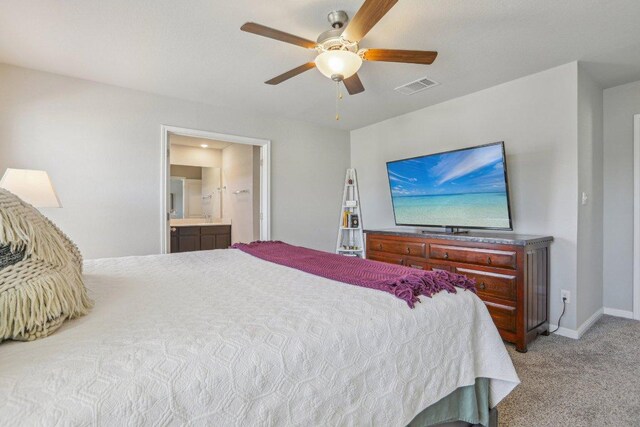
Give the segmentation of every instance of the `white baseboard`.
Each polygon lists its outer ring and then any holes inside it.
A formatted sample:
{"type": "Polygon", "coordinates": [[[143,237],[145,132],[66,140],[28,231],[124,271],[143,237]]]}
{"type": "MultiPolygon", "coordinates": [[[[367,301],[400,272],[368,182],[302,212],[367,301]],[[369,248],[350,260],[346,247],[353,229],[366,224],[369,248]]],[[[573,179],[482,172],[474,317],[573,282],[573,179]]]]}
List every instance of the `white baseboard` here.
{"type": "Polygon", "coordinates": [[[633,313],[632,311],[623,310],[605,307],[604,310],[604,314],[607,315],[623,318],[629,319],[633,319],[634,318],[633,313]]]}
{"type": "Polygon", "coordinates": [[[577,330],[579,338],[583,336],[585,332],[589,329],[601,318],[604,313],[604,312],[603,308],[600,308],[581,325],[577,330]]]}
{"type": "MultiPolygon", "coordinates": [[[[590,329],[600,318],[604,313],[604,309],[600,308],[581,325],[575,330],[567,328],[561,327],[555,333],[555,334],[574,339],[580,339],[588,329],[590,329]]],[[[557,327],[557,325],[550,325],[550,330],[555,330],[557,327]]]]}
{"type": "MultiPolygon", "coordinates": [[[[560,327],[555,334],[574,339],[580,339],[600,318],[603,314],[628,319],[634,319],[633,312],[631,311],[622,310],[604,307],[599,309],[576,330],[563,327],[560,327]]],[[[550,324],[550,330],[555,330],[558,326],[550,324]]]]}
{"type": "MultiPolygon", "coordinates": [[[[554,334],[574,339],[579,339],[579,337],[577,331],[572,329],[561,327],[554,333],[554,334]]],[[[554,331],[557,327],[557,325],[550,324],[549,326],[551,331],[554,331]]]]}

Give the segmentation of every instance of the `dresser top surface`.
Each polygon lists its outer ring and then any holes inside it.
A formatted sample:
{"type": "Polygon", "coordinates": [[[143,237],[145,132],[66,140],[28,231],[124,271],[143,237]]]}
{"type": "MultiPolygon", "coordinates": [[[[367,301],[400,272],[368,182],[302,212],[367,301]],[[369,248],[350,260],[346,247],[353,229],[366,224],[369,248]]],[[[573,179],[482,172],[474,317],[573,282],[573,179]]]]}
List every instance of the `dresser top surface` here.
{"type": "Polygon", "coordinates": [[[364,230],[365,233],[370,234],[407,237],[436,239],[467,242],[498,244],[523,246],[553,241],[553,236],[548,236],[528,235],[505,232],[471,232],[460,234],[450,234],[419,229],[420,228],[401,227],[389,228],[391,229],[364,230]]]}

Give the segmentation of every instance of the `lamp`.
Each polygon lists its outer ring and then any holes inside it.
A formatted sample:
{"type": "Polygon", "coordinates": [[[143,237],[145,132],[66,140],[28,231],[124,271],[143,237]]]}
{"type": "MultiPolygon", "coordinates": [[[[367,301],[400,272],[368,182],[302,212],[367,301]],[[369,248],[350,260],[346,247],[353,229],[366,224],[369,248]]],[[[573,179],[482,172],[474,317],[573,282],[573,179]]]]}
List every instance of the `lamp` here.
{"type": "Polygon", "coordinates": [[[358,71],[362,64],[362,58],[357,54],[353,52],[345,50],[329,50],[319,54],[315,60],[315,65],[322,74],[335,81],[341,81],[352,76],[358,71]]]}
{"type": "Polygon", "coordinates": [[[42,208],[61,207],[61,204],[46,171],[37,170],[15,169],[8,168],[0,181],[0,188],[4,188],[17,196],[26,202],[37,208],[42,208]]]}

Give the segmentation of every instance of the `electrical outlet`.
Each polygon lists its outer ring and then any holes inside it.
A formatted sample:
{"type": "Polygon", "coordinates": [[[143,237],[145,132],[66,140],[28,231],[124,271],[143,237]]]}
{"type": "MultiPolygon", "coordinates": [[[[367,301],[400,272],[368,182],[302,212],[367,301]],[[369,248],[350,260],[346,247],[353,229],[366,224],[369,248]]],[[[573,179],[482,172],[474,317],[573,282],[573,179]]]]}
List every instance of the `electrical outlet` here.
{"type": "Polygon", "coordinates": [[[562,301],[566,299],[565,303],[569,304],[571,300],[571,296],[570,291],[566,290],[561,290],[561,301],[562,301]]]}

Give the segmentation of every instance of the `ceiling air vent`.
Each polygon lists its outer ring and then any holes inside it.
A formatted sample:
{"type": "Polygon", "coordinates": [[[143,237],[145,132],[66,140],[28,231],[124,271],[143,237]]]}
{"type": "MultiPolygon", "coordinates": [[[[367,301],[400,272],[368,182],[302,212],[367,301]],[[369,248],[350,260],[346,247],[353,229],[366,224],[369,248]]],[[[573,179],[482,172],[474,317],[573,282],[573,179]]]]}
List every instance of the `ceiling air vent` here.
{"type": "Polygon", "coordinates": [[[434,81],[427,78],[422,78],[417,80],[395,88],[394,90],[406,95],[411,95],[429,88],[439,85],[439,83],[434,81]]]}

